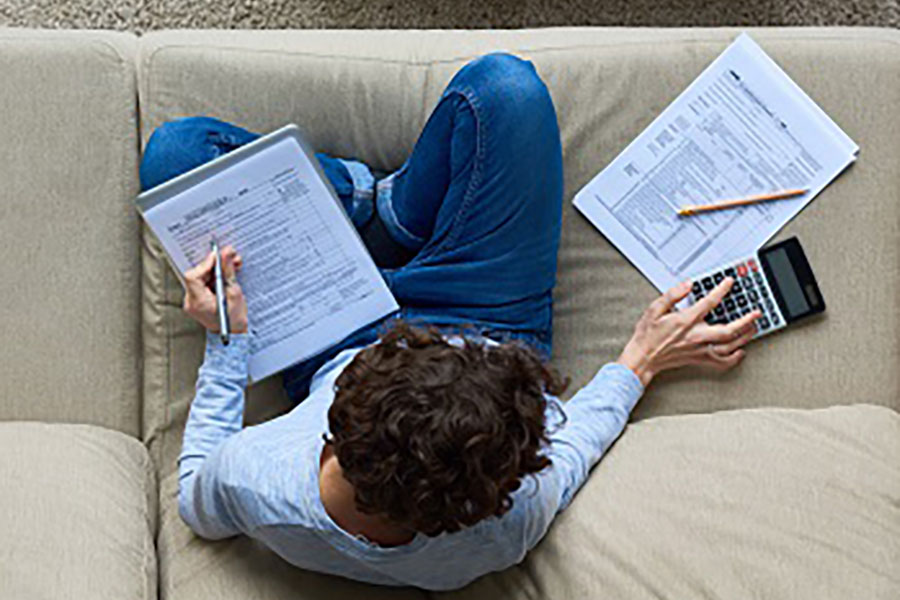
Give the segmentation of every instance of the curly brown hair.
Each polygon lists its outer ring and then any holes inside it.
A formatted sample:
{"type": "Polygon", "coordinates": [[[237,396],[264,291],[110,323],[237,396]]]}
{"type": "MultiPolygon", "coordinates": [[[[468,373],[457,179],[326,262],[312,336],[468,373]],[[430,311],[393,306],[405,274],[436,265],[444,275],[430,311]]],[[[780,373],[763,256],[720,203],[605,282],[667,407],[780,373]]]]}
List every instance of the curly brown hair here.
{"type": "Polygon", "coordinates": [[[559,395],[568,384],[530,349],[514,343],[491,346],[465,337],[461,345],[450,344],[435,327],[419,328],[399,320],[378,343],[361,351],[336,380],[336,395],[328,414],[332,446],[345,478],[354,487],[356,507],[365,514],[384,514],[390,521],[431,536],[460,530],[493,515],[502,516],[512,507],[511,493],[520,487],[522,478],[552,464],[542,452],[548,443],[545,421],[546,393],[559,395]]]}

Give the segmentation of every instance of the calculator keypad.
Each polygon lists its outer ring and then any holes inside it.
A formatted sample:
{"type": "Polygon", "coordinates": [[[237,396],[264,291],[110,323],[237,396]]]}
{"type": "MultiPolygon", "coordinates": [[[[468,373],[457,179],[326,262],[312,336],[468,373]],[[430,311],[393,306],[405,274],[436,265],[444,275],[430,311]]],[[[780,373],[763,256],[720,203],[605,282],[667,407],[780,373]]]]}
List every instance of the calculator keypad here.
{"type": "Polygon", "coordinates": [[[738,319],[756,309],[762,311],[762,316],[756,320],[757,337],[781,328],[786,325],[776,303],[774,301],[767,281],[754,256],[727,266],[716,271],[699,277],[693,282],[690,297],[691,305],[705,296],[720,282],[726,277],[732,277],[734,281],[731,291],[704,319],[710,324],[725,324],[738,319]]]}

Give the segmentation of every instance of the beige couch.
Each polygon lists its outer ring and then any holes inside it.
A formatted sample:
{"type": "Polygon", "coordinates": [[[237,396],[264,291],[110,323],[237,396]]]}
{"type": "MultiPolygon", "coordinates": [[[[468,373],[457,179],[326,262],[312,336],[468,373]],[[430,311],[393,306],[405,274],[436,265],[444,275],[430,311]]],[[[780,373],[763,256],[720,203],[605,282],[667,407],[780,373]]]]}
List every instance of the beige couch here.
{"type": "MultiPolygon", "coordinates": [[[[140,148],[157,125],[176,117],[207,113],[262,132],[292,121],[304,127],[317,149],[392,170],[406,157],[445,83],[466,60],[490,50],[505,49],[532,59],[550,88],[559,116],[564,147],[566,199],[555,321],[555,364],[573,377],[573,391],[619,351],[640,311],[656,292],[570,205],[571,196],[652,120],[729,42],[735,29],[551,29],[477,32],[175,31],[136,36],[113,32],[0,30],[0,424],[0,598],[146,599],[424,598],[419,590],[377,588],[294,569],[247,538],[211,543],[195,537],[177,517],[175,461],[202,351],[202,332],[180,312],[181,288],[133,210],[140,148]]],[[[628,428],[542,543],[519,565],[447,596],[458,598],[900,598],[900,167],[900,33],[889,29],[751,29],[752,35],[862,147],[860,160],[782,232],[800,235],[830,306],[826,318],[754,344],[740,370],[720,377],[684,371],[654,382],[628,428]]],[[[275,378],[249,390],[248,420],[254,423],[290,408],[275,378]]]]}

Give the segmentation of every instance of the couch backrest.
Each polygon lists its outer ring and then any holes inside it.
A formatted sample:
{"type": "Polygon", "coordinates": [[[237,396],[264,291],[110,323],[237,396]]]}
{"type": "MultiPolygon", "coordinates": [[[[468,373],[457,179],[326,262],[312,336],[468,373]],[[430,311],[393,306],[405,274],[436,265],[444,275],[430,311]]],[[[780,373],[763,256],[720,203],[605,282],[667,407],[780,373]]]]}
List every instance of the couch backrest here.
{"type": "Polygon", "coordinates": [[[138,135],[134,60],[136,36],[112,32],[0,29],[0,237],[3,257],[0,261],[0,420],[42,420],[99,424],[137,436],[140,430],[140,272],[137,218],[131,202],[137,190],[138,135]]]}

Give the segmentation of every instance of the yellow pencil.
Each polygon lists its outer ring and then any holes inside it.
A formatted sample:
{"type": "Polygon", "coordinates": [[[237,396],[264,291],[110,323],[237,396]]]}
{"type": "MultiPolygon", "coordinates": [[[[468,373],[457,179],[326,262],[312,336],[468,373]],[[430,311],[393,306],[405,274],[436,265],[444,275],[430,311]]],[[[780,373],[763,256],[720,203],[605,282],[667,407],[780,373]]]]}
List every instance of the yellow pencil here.
{"type": "Polygon", "coordinates": [[[795,197],[808,193],[809,189],[793,189],[779,192],[750,196],[745,198],[723,201],[715,204],[703,205],[685,206],[677,211],[679,216],[689,216],[700,213],[749,205],[769,201],[795,197]]]}

